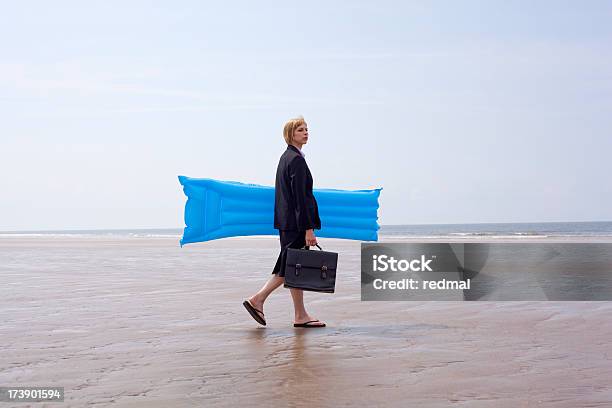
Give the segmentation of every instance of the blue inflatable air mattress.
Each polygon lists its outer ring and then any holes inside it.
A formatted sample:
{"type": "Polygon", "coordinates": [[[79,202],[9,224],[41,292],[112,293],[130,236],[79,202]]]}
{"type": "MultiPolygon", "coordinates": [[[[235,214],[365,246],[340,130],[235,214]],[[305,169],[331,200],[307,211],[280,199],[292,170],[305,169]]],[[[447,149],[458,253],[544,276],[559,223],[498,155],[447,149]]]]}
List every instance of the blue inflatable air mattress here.
{"type": "MultiPolygon", "coordinates": [[[[219,181],[211,179],[196,179],[179,175],[179,180],[187,197],[185,208],[185,226],[183,236],[180,242],[181,246],[185,244],[212,240],[227,237],[257,235],[278,235],[278,231],[273,227],[274,213],[274,187],[228,181],[219,181]]],[[[381,189],[349,191],[345,190],[313,189],[318,205],[322,228],[314,233],[319,237],[340,238],[367,241],[377,241],[379,226],[377,222],[378,199],[381,189]]]]}

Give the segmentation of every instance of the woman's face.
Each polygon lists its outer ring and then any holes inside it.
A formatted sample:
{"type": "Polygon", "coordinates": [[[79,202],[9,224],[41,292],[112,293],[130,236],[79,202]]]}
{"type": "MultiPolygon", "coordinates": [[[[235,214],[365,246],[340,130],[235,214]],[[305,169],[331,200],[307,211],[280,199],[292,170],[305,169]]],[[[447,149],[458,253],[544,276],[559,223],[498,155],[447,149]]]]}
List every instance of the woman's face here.
{"type": "Polygon", "coordinates": [[[302,124],[297,127],[294,131],[293,137],[293,141],[298,144],[303,145],[307,143],[308,139],[308,129],[307,124],[302,124]]]}

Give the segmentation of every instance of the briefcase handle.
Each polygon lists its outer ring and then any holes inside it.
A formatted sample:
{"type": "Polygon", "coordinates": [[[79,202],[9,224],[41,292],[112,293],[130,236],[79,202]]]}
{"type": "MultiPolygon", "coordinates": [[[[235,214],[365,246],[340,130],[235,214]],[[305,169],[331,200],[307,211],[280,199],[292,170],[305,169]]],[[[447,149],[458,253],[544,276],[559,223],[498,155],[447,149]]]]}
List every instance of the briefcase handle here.
{"type": "MultiPolygon", "coordinates": [[[[307,245],[305,245],[302,249],[308,250],[311,248],[307,245]]],[[[315,244],[318,249],[321,250],[323,249],[318,245],[320,244],[315,244]]]]}

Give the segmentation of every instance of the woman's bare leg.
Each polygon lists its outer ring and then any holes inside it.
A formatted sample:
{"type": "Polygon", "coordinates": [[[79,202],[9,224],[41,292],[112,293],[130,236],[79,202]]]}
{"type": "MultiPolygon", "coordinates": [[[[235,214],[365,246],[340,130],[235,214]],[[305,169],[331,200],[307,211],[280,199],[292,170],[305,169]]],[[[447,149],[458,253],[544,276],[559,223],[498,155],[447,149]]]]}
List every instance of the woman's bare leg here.
{"type": "Polygon", "coordinates": [[[290,289],[290,290],[294,305],[295,321],[296,323],[300,323],[300,322],[305,320],[308,315],[305,308],[303,301],[303,290],[297,289],[290,289]]]}
{"type": "MultiPolygon", "coordinates": [[[[306,312],[303,300],[303,290],[299,289],[290,289],[294,305],[295,319],[294,323],[304,323],[310,321],[317,320],[311,316],[306,312]]],[[[312,323],[312,325],[321,325],[323,322],[319,323],[312,323]]]]}
{"type": "Polygon", "coordinates": [[[257,293],[248,299],[253,306],[257,309],[263,312],[263,305],[268,296],[277,288],[284,283],[284,277],[280,277],[274,274],[272,276],[257,293]]]}

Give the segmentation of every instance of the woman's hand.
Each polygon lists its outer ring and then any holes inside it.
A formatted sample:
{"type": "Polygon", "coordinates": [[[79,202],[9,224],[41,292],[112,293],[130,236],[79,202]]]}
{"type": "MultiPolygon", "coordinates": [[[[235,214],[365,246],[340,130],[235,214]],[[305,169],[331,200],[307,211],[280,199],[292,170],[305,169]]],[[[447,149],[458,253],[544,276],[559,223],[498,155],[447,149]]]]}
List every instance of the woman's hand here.
{"type": "Polygon", "coordinates": [[[317,240],[313,229],[309,229],[307,230],[306,231],[305,237],[306,245],[309,246],[314,246],[317,244],[317,240]]]}

